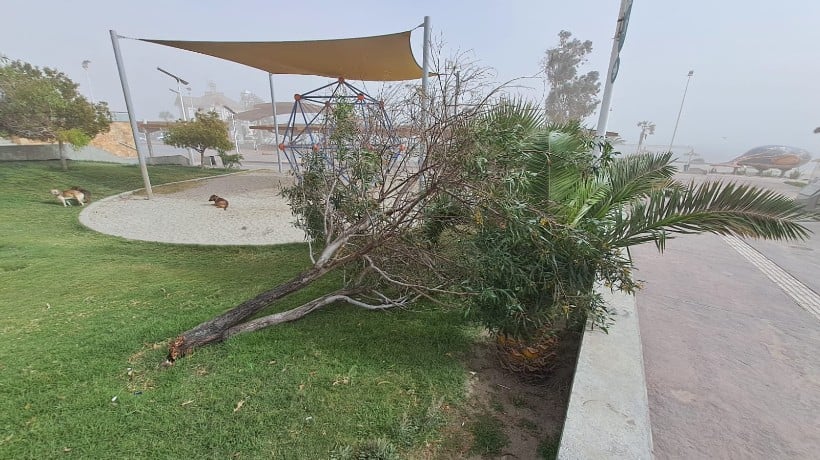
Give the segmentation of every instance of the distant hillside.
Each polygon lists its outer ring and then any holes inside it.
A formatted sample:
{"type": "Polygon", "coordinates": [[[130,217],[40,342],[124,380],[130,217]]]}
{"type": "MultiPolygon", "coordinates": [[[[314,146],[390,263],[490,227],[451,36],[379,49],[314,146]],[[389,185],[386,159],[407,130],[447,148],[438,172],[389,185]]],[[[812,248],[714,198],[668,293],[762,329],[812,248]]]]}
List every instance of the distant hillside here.
{"type": "Polygon", "coordinates": [[[135,148],[131,127],[129,122],[112,122],[110,126],[110,131],[99,135],[92,140],[91,145],[98,148],[109,152],[119,157],[134,158],[138,157],[135,148]],[[121,144],[126,144],[127,146],[121,144]]]}

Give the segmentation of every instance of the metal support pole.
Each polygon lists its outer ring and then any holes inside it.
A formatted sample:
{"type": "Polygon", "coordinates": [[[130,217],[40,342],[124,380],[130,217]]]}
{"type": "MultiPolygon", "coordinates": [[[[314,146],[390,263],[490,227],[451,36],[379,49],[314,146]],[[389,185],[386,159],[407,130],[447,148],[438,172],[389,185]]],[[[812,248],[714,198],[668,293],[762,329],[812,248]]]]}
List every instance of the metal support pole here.
{"type": "Polygon", "coordinates": [[[269,81],[271,96],[271,101],[273,116],[274,128],[275,144],[275,148],[277,153],[277,157],[278,171],[282,173],[281,158],[281,151],[279,147],[279,141],[278,124],[274,86],[273,75],[269,72],[269,81]]]}
{"type": "Polygon", "coordinates": [[[677,117],[671,140],[669,146],[668,151],[671,151],[672,145],[673,145],[681,115],[689,85],[691,78],[693,75],[693,70],[689,70],[688,76],[680,107],[677,117]]]}
{"type": "MultiPolygon", "coordinates": [[[[431,45],[430,41],[431,29],[431,25],[430,16],[425,16],[423,24],[423,57],[422,94],[422,109],[421,113],[422,119],[422,130],[423,134],[422,139],[422,154],[419,159],[419,168],[425,162],[428,146],[427,140],[428,118],[429,96],[429,79],[430,57],[430,49],[431,45]]],[[[425,182],[423,174],[420,181],[425,182]]]]}
{"type": "Polygon", "coordinates": [[[138,157],[139,164],[148,200],[153,199],[153,194],[145,159],[141,149],[140,150],[139,136],[136,119],[134,113],[128,84],[124,66],[122,59],[118,41],[119,37],[114,30],[110,30],[110,34],[111,38],[120,79],[133,136],[138,157]]]}
{"type": "Polygon", "coordinates": [[[144,119],[144,123],[146,126],[145,130],[146,142],[148,149],[149,157],[153,158],[154,157],[151,139],[151,134],[148,129],[147,126],[147,120],[144,119]]]}
{"type": "MultiPolygon", "coordinates": [[[[619,54],[624,42],[633,0],[621,0],[621,3],[610,58],[599,114],[596,135],[599,138],[605,137],[612,96],[613,85],[618,73],[620,62],[619,54]]],[[[595,151],[595,157],[600,156],[600,148],[596,146],[595,151]]]]}
{"type": "Polygon", "coordinates": [[[426,102],[428,94],[429,76],[428,77],[430,65],[429,61],[430,59],[430,49],[431,45],[430,40],[431,31],[430,20],[430,16],[425,16],[423,24],[424,33],[423,44],[423,65],[422,88],[426,102]]]}

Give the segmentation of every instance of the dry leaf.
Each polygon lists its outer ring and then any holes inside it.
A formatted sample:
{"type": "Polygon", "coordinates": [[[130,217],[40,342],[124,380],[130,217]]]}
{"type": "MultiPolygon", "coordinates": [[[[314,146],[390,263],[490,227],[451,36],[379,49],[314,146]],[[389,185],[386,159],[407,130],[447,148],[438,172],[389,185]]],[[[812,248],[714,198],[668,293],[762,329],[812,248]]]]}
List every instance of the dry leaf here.
{"type": "Polygon", "coordinates": [[[241,408],[244,404],[245,401],[244,400],[240,400],[237,404],[234,410],[233,411],[234,413],[241,409],[241,408]]]}
{"type": "Polygon", "coordinates": [[[185,406],[194,402],[193,400],[190,400],[186,401],[182,403],[181,402],[181,406],[185,406]]]}

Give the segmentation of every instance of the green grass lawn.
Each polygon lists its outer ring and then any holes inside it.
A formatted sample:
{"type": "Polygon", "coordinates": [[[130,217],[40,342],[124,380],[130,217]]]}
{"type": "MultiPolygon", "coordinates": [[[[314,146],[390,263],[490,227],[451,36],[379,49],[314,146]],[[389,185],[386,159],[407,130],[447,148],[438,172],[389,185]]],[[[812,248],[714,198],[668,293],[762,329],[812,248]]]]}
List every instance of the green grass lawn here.
{"type": "MultiPolygon", "coordinates": [[[[306,249],[302,244],[271,247],[198,247],[129,241],[93,232],[78,224],[79,206],[64,208],[48,191],[76,185],[92,191],[94,199],[143,186],[138,167],[75,162],[66,173],[54,162],[1,162],[0,167],[0,458],[16,459],[75,458],[239,458],[328,459],[334,450],[384,439],[408,457],[439,438],[438,429],[452,407],[462,402],[466,372],[458,358],[473,343],[476,331],[464,324],[461,313],[425,307],[415,311],[367,312],[344,306],[332,307],[297,322],[243,336],[198,351],[168,369],[160,368],[168,339],[292,276],[308,264],[306,249]]],[[[215,171],[169,166],[148,168],[154,184],[210,175],[215,171]]],[[[333,288],[334,280],[328,279],[276,308],[283,309],[333,288]]]]}

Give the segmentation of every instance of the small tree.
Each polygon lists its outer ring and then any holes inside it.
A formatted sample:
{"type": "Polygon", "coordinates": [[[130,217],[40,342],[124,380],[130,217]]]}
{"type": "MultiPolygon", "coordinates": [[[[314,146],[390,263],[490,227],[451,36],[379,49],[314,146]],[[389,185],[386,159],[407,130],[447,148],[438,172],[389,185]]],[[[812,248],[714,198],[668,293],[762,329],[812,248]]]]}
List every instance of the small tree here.
{"type": "Polygon", "coordinates": [[[175,117],[168,111],[164,110],[159,113],[159,118],[165,121],[169,121],[173,119],[175,117]]]}
{"type": "Polygon", "coordinates": [[[572,36],[571,32],[563,30],[559,34],[559,46],[546,50],[546,54],[541,62],[550,91],[545,104],[547,119],[552,123],[562,124],[572,121],[580,121],[594,112],[599,102],[596,97],[600,90],[599,73],[595,70],[579,76],[578,72],[579,66],[586,62],[586,57],[592,50],[592,42],[588,40],[583,42],[577,39],[569,40],[572,36]]]}
{"type": "Polygon", "coordinates": [[[195,119],[191,121],[181,121],[170,126],[165,137],[166,144],[182,148],[190,148],[200,153],[201,167],[205,165],[204,156],[206,149],[212,149],[223,155],[233,147],[228,136],[227,126],[219,117],[217,113],[212,111],[207,113],[197,112],[195,119]]]}
{"type": "Polygon", "coordinates": [[[0,134],[17,136],[34,140],[58,143],[62,168],[67,169],[63,146],[67,143],[79,148],[88,144],[97,134],[108,131],[111,120],[111,114],[105,102],[91,104],[78,91],[78,86],[63,73],[47,67],[41,69],[21,61],[0,60],[0,123],[0,134]]]}

